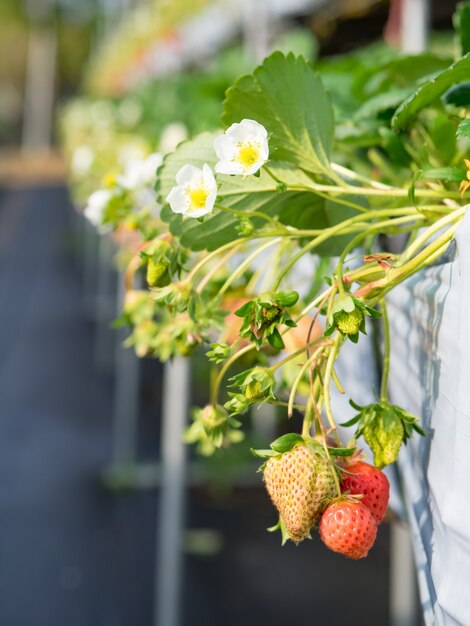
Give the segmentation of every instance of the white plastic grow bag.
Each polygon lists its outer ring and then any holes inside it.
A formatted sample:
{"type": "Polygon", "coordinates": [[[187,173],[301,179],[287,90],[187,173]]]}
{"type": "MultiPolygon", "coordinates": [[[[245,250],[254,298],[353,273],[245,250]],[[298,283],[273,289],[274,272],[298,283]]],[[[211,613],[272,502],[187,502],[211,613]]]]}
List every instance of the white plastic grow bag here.
{"type": "Polygon", "coordinates": [[[470,625],[470,502],[468,485],[470,477],[470,213],[468,211],[446,254],[435,264],[417,274],[391,293],[388,299],[392,334],[392,347],[390,381],[390,400],[421,417],[426,437],[415,436],[400,453],[399,464],[409,521],[411,525],[421,598],[426,625],[451,626],[470,625]]]}

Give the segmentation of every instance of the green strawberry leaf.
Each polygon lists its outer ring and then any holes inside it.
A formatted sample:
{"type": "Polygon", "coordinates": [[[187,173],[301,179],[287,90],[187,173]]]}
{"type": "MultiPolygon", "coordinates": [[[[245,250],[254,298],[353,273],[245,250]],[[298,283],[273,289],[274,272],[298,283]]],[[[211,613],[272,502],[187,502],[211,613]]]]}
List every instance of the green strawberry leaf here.
{"type": "Polygon", "coordinates": [[[452,88],[448,90],[444,97],[445,102],[456,107],[469,107],[470,103],[470,82],[466,82],[452,88]]]}
{"type": "MultiPolygon", "coordinates": [[[[470,118],[466,118],[461,122],[460,123],[457,129],[456,135],[458,140],[459,139],[470,139],[470,118]]],[[[462,178],[466,177],[465,176],[465,172],[463,170],[463,174],[462,178]]]]}
{"type": "MultiPolygon", "coordinates": [[[[465,178],[466,173],[463,168],[453,167],[443,167],[441,168],[434,168],[426,170],[421,170],[417,179],[430,180],[436,180],[451,183],[458,183],[465,178]]],[[[470,135],[470,124],[469,126],[469,137],[470,135]]],[[[470,120],[464,120],[469,122],[470,120]]]]}
{"type": "MultiPolygon", "coordinates": [[[[349,427],[355,424],[360,420],[361,416],[360,412],[359,414],[355,416],[349,420],[340,424],[340,426],[345,427],[349,427]]],[[[357,406],[359,405],[352,405],[358,410],[362,410],[357,406]]],[[[351,405],[351,400],[350,403],[351,405]]]]}
{"type": "Polygon", "coordinates": [[[400,130],[406,127],[409,123],[420,111],[446,92],[451,86],[461,82],[467,80],[470,73],[470,52],[466,55],[417,89],[414,94],[407,98],[397,110],[392,119],[392,128],[395,130],[400,130]]]}
{"type": "Polygon", "coordinates": [[[363,408],[366,408],[360,405],[359,405],[351,399],[350,398],[349,403],[350,405],[357,410],[361,412],[363,408]]]}
{"type": "Polygon", "coordinates": [[[274,450],[256,449],[250,448],[250,451],[253,455],[254,456],[258,458],[269,458],[274,457],[279,455],[279,453],[274,450]]]}
{"type": "Polygon", "coordinates": [[[274,300],[279,306],[286,307],[290,307],[294,306],[297,302],[299,298],[299,292],[291,290],[293,291],[283,291],[277,292],[274,296],[274,300]]]}
{"type": "Polygon", "coordinates": [[[298,445],[304,443],[304,439],[299,434],[293,433],[289,433],[280,437],[271,443],[271,448],[278,453],[284,453],[289,451],[298,445]]]}
{"type": "Polygon", "coordinates": [[[277,328],[274,328],[272,332],[272,333],[267,336],[268,343],[276,350],[280,350],[284,349],[285,345],[283,340],[277,328]]]}
{"type": "Polygon", "coordinates": [[[292,53],[286,56],[276,51],[254,70],[253,74],[242,77],[227,92],[224,106],[223,123],[228,126],[245,118],[254,119],[266,128],[270,136],[270,149],[275,151],[276,159],[287,161],[306,171],[317,174],[330,172],[330,155],[334,132],[334,124],[333,111],[330,98],[313,66],[301,57],[295,57],[292,53]]]}
{"type": "Polygon", "coordinates": [[[328,447],[328,452],[329,450],[330,455],[335,456],[347,457],[351,456],[355,453],[356,449],[355,447],[353,448],[340,448],[328,447]]]}
{"type": "Polygon", "coordinates": [[[470,52],[470,4],[467,2],[462,2],[457,5],[456,11],[453,16],[453,22],[455,31],[459,38],[460,42],[461,54],[463,55],[470,52]]]}

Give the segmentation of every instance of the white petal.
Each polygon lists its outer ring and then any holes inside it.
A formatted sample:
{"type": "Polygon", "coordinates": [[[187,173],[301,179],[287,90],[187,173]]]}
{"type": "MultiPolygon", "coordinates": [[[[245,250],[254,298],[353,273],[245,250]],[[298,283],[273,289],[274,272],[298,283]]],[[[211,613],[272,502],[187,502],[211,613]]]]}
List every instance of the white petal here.
{"type": "Polygon", "coordinates": [[[247,137],[247,133],[245,128],[239,123],[233,123],[226,131],[226,136],[230,138],[234,143],[237,143],[245,141],[247,137]]]}
{"type": "Polygon", "coordinates": [[[243,141],[256,140],[260,141],[267,137],[267,131],[264,126],[254,120],[244,119],[239,123],[232,124],[227,130],[226,133],[233,138],[236,142],[243,141]]]}
{"type": "Polygon", "coordinates": [[[185,194],[183,190],[180,186],[174,186],[166,198],[166,200],[170,205],[173,212],[178,213],[184,213],[186,209],[187,203],[187,199],[185,194]]]}
{"type": "Polygon", "coordinates": [[[239,175],[245,173],[245,169],[241,163],[234,161],[229,161],[223,160],[225,161],[219,161],[215,166],[215,172],[219,174],[234,175],[239,175]]]}
{"type": "Polygon", "coordinates": [[[202,176],[205,186],[210,189],[216,188],[216,181],[213,173],[212,170],[208,164],[204,164],[202,170],[202,176]]]}
{"type": "Polygon", "coordinates": [[[269,147],[268,142],[265,138],[264,140],[260,142],[260,149],[259,153],[262,160],[265,162],[269,159],[269,147]]]}
{"type": "Polygon", "coordinates": [[[205,207],[201,207],[203,208],[191,209],[187,209],[184,213],[185,216],[193,218],[198,218],[203,216],[211,212],[211,211],[212,210],[205,207]]]}
{"type": "Polygon", "coordinates": [[[246,175],[251,175],[255,173],[262,167],[263,163],[262,161],[259,161],[249,166],[245,166],[244,169],[243,174],[246,175]]]}
{"type": "Polygon", "coordinates": [[[217,195],[217,187],[214,187],[210,192],[207,198],[206,203],[206,207],[205,207],[208,213],[212,212],[217,195]]]}
{"type": "Polygon", "coordinates": [[[232,137],[225,134],[217,137],[214,142],[214,148],[217,155],[220,160],[227,160],[231,161],[234,157],[236,152],[235,148],[236,144],[232,137]]]}
{"type": "Polygon", "coordinates": [[[201,169],[189,164],[186,164],[178,171],[175,178],[178,185],[190,185],[194,181],[201,177],[201,169]]]}
{"type": "Polygon", "coordinates": [[[244,119],[241,123],[245,129],[249,132],[255,134],[260,137],[267,138],[267,131],[265,127],[261,124],[254,120],[248,119],[244,119]]]}

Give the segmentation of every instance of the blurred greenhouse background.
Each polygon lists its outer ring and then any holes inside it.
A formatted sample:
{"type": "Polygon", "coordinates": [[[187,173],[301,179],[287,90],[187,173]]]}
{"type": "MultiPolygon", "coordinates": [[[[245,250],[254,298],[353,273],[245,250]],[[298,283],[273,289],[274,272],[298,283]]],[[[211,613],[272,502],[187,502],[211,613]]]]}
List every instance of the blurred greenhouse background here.
{"type": "Polygon", "coordinates": [[[225,90],[273,50],[292,51],[314,62],[333,98],[336,114],[353,150],[358,147],[348,123],[350,109],[359,110],[356,123],[370,129],[370,137],[361,149],[378,162],[382,149],[398,149],[392,138],[374,135],[373,116],[390,116],[394,106],[411,90],[420,77],[448,66],[455,44],[451,31],[456,2],[449,0],[129,0],[0,0],[0,314],[0,455],[3,480],[0,490],[0,625],[13,626],[234,626],[242,623],[278,626],[308,620],[326,626],[347,622],[353,626],[418,626],[422,620],[406,525],[392,512],[369,559],[357,563],[342,560],[315,541],[300,549],[288,544],[281,551],[278,539],[265,531],[274,521],[273,508],[264,493],[256,459],[250,461],[249,448],[283,431],[275,413],[264,408],[252,414],[248,438],[240,445],[210,457],[199,457],[181,441],[190,405],[206,402],[207,365],[197,350],[188,363],[179,357],[163,365],[146,352],[140,360],[123,342],[133,343],[139,355],[139,336],[116,327],[124,295],[124,268],[137,247],[132,229],[100,237],[82,215],[88,197],[108,179],[117,177],[129,161],[172,151],[181,141],[202,131],[219,128],[225,90]],[[428,49],[439,56],[422,54],[414,68],[394,64],[400,52],[425,53],[428,49]]]}

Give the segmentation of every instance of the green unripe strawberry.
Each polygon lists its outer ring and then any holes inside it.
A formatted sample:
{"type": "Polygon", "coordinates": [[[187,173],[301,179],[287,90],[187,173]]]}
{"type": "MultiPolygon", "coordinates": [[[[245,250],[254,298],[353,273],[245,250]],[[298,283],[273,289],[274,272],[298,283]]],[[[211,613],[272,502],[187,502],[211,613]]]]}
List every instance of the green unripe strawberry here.
{"type": "Polygon", "coordinates": [[[352,312],[340,311],[335,315],[335,324],[338,329],[342,334],[347,335],[354,335],[358,333],[361,327],[364,317],[363,313],[359,308],[354,308],[352,312]]]}
{"type": "Polygon", "coordinates": [[[258,401],[270,398],[274,398],[274,390],[276,382],[273,374],[270,368],[266,368],[258,366],[241,373],[231,378],[232,383],[231,386],[236,388],[246,399],[250,403],[254,403],[258,401]]]}
{"type": "Polygon", "coordinates": [[[300,444],[281,455],[269,458],[264,467],[263,475],[267,490],[278,511],[290,539],[297,543],[309,537],[311,529],[327,505],[329,500],[336,495],[334,474],[333,469],[327,459],[311,445],[300,444]]]}
{"type": "Polygon", "coordinates": [[[270,322],[272,321],[282,313],[282,309],[281,309],[277,307],[270,307],[268,308],[264,308],[262,312],[262,316],[265,321],[270,322]]]}
{"type": "Polygon", "coordinates": [[[376,421],[364,427],[363,432],[364,438],[370,447],[374,455],[374,463],[376,467],[381,468],[395,462],[398,456],[399,451],[404,438],[404,427],[402,421],[398,418],[389,420],[386,424],[380,416],[376,421]]]}
{"type": "Polygon", "coordinates": [[[147,265],[147,283],[152,287],[164,287],[168,285],[171,281],[171,277],[169,271],[169,265],[167,261],[163,260],[164,261],[155,262],[150,258],[147,265]]]}
{"type": "Polygon", "coordinates": [[[245,389],[245,396],[248,400],[252,401],[257,400],[263,398],[265,394],[262,389],[260,381],[255,380],[251,380],[248,384],[245,389]]]}

